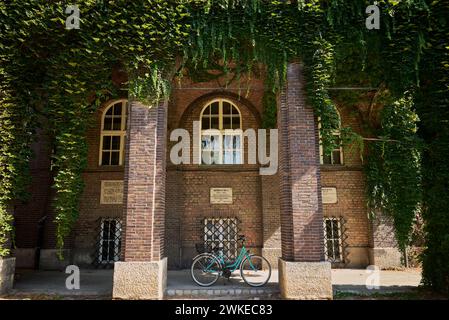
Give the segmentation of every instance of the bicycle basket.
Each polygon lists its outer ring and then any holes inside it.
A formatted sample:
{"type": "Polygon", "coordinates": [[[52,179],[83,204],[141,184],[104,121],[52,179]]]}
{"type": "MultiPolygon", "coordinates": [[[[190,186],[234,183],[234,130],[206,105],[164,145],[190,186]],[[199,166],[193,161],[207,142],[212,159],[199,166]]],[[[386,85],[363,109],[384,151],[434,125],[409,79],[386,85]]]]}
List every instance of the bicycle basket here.
{"type": "Polygon", "coordinates": [[[196,245],[195,243],[196,250],[198,254],[200,254],[208,252],[207,247],[204,243],[197,243],[196,245]]]}

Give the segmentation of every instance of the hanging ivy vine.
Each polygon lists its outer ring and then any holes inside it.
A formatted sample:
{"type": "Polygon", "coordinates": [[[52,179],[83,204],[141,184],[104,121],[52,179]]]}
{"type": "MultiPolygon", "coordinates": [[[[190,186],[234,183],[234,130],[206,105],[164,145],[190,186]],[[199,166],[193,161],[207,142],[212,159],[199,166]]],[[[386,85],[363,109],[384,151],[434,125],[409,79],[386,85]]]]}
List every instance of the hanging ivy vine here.
{"type": "MultiPolygon", "coordinates": [[[[446,234],[437,219],[449,221],[440,204],[447,202],[447,180],[435,178],[433,165],[438,161],[439,172],[448,173],[445,149],[448,133],[440,128],[447,126],[447,117],[433,118],[435,105],[447,110],[447,25],[447,4],[437,0],[377,1],[382,13],[380,30],[367,30],[364,25],[368,1],[343,1],[186,0],[171,1],[153,0],[127,1],[90,0],[78,1],[81,19],[80,30],[65,30],[66,1],[52,2],[12,0],[0,3],[0,180],[0,257],[8,254],[6,243],[12,220],[11,204],[25,195],[34,128],[42,127],[50,138],[52,150],[52,170],[56,195],[53,203],[59,248],[63,248],[64,242],[77,218],[79,201],[83,188],[82,173],[86,165],[87,149],[85,134],[94,113],[105,97],[126,96],[153,105],[161,99],[168,99],[173,78],[187,75],[193,79],[207,79],[217,74],[208,72],[214,69],[231,81],[250,87],[251,78],[261,76],[267,78],[264,99],[264,126],[275,127],[276,97],[284,85],[288,61],[299,61],[304,64],[307,98],[321,122],[321,135],[325,153],[330,152],[339,142],[333,132],[338,126],[338,116],[329,89],[332,85],[375,87],[389,98],[381,115],[381,123],[368,124],[367,132],[376,136],[377,142],[366,142],[368,155],[367,172],[369,206],[373,212],[382,211],[393,215],[399,246],[406,245],[415,211],[422,208],[427,212],[428,248],[424,261],[426,283],[437,288],[448,288],[449,268],[434,256],[439,253],[449,257],[448,240],[442,240],[435,233],[446,234]],[[118,85],[111,82],[112,67],[122,65],[128,74],[128,82],[118,85]],[[439,275],[434,277],[435,261],[439,261],[439,275]],[[435,284],[445,278],[443,286],[435,284]]],[[[342,129],[344,143],[362,142],[364,138],[347,127],[342,129]]]]}

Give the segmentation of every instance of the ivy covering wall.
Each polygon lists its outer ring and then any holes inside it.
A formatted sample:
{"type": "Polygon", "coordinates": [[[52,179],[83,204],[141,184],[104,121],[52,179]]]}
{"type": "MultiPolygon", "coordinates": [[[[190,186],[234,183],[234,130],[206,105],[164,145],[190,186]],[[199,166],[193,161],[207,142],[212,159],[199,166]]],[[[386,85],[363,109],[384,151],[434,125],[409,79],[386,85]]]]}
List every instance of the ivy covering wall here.
{"type": "MultiPolygon", "coordinates": [[[[24,198],[29,176],[28,169],[34,130],[40,126],[50,138],[55,197],[53,201],[59,248],[63,248],[64,242],[77,218],[79,198],[83,189],[81,174],[86,166],[87,147],[85,133],[100,103],[106,99],[125,95],[151,105],[169,97],[170,86],[176,77],[189,76],[193,79],[203,79],[213,76],[209,70],[214,70],[236,82],[262,75],[266,77],[266,92],[264,100],[264,124],[269,128],[275,124],[275,98],[284,85],[287,63],[300,60],[304,65],[308,101],[322,121],[321,132],[325,152],[332,150],[338,142],[333,134],[339,119],[328,87],[341,85],[375,88],[383,100],[370,102],[385,105],[379,121],[367,121],[365,131],[376,139],[367,140],[345,127],[342,131],[344,143],[364,142],[367,154],[368,205],[373,213],[382,212],[393,217],[399,245],[407,246],[415,211],[422,210],[425,218],[427,247],[424,256],[424,283],[441,291],[449,291],[449,265],[448,160],[448,50],[448,2],[435,0],[378,0],[381,12],[380,30],[365,28],[366,8],[371,1],[317,0],[278,1],[272,0],[179,0],[170,2],[159,0],[91,0],[77,1],[80,11],[80,29],[67,30],[65,8],[70,3],[65,1],[11,0],[0,2],[0,257],[8,254],[7,238],[10,233],[14,202],[24,198]],[[111,82],[111,74],[118,65],[127,72],[128,81],[120,84],[111,82]]],[[[350,96],[339,95],[349,105],[353,104],[350,96]]]]}

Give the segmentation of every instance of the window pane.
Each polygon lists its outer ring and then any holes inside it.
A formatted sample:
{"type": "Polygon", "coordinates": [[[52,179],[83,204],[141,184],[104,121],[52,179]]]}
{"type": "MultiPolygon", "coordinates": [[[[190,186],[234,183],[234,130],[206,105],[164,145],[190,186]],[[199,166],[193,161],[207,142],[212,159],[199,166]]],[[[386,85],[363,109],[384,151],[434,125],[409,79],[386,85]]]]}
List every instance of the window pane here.
{"type": "Polygon", "coordinates": [[[211,143],[212,149],[216,151],[220,150],[220,144],[219,146],[220,140],[218,135],[214,135],[216,136],[211,136],[211,143]]]}
{"type": "Polygon", "coordinates": [[[200,156],[202,156],[201,160],[202,164],[210,164],[212,163],[211,158],[210,151],[202,151],[202,155],[200,156]]]}
{"type": "Polygon", "coordinates": [[[103,148],[101,149],[106,150],[110,150],[111,148],[111,136],[104,136],[103,139],[103,148]]]}
{"type": "Polygon", "coordinates": [[[102,154],[102,160],[101,164],[104,165],[109,165],[110,163],[110,152],[108,151],[103,151],[102,154]]]}
{"type": "Polygon", "coordinates": [[[108,240],[109,238],[109,231],[110,227],[109,225],[109,221],[104,221],[103,224],[102,236],[103,240],[108,240]]]}
{"type": "Polygon", "coordinates": [[[338,241],[334,241],[334,245],[333,249],[334,253],[334,259],[340,259],[340,248],[339,243],[338,241]]]}
{"type": "Polygon", "coordinates": [[[236,136],[233,136],[233,148],[236,149],[240,149],[240,143],[241,139],[239,138],[242,138],[238,135],[234,135],[236,136]]]}
{"type": "Polygon", "coordinates": [[[328,258],[333,259],[334,257],[334,255],[333,244],[331,240],[328,240],[327,242],[328,258]]]}
{"type": "Polygon", "coordinates": [[[323,164],[332,164],[332,159],[330,155],[323,155],[323,164]]]}
{"type": "Polygon", "coordinates": [[[217,151],[213,151],[212,150],[211,155],[212,164],[219,164],[219,152],[217,151]]]}
{"type": "Polygon", "coordinates": [[[210,105],[206,107],[203,112],[203,116],[209,116],[210,114],[210,105]]]}
{"type": "Polygon", "coordinates": [[[114,117],[113,120],[113,125],[112,130],[121,130],[121,117],[114,117]]]}
{"type": "Polygon", "coordinates": [[[207,117],[203,116],[201,126],[202,129],[205,130],[210,129],[210,117],[207,117]]]}
{"type": "Polygon", "coordinates": [[[112,139],[112,145],[111,150],[120,150],[120,138],[122,137],[118,136],[113,136],[112,139]]]}
{"type": "Polygon", "coordinates": [[[210,150],[211,148],[211,137],[207,135],[203,135],[202,138],[202,150],[210,150]]]}
{"type": "Polygon", "coordinates": [[[338,227],[338,221],[334,220],[333,221],[333,235],[334,239],[338,239],[339,228],[338,227]]]}
{"type": "Polygon", "coordinates": [[[231,135],[226,135],[224,136],[223,137],[223,148],[226,150],[231,150],[233,146],[232,144],[233,136],[231,135]]]}
{"type": "Polygon", "coordinates": [[[113,240],[115,238],[116,222],[115,220],[111,220],[110,222],[109,220],[109,229],[108,238],[109,240],[113,240]]]}
{"type": "Polygon", "coordinates": [[[233,161],[233,151],[231,150],[225,150],[223,156],[223,164],[231,164],[235,163],[233,161]]]}
{"type": "Polygon", "coordinates": [[[224,116],[223,119],[223,129],[232,129],[231,122],[231,117],[227,116],[224,116]]]}
{"type": "Polygon", "coordinates": [[[110,165],[119,165],[119,152],[117,151],[113,151],[115,152],[111,152],[111,161],[110,165]]]}
{"type": "Polygon", "coordinates": [[[338,149],[339,150],[335,150],[332,152],[333,164],[341,164],[340,150],[338,149]]]}
{"type": "Polygon", "coordinates": [[[103,130],[112,130],[112,124],[113,118],[111,117],[105,116],[104,121],[104,125],[103,130]]]}
{"type": "Polygon", "coordinates": [[[118,103],[114,105],[114,115],[121,115],[122,113],[122,103],[118,103]]]}
{"type": "Polygon", "coordinates": [[[219,117],[212,117],[211,120],[211,129],[219,129],[219,117]]]}
{"type": "Polygon", "coordinates": [[[239,151],[234,151],[234,164],[241,164],[241,152],[239,151]]]}
{"type": "Polygon", "coordinates": [[[108,241],[103,241],[102,244],[102,250],[101,261],[107,261],[108,259],[107,260],[108,248],[108,241]]]}
{"type": "Polygon", "coordinates": [[[231,105],[227,102],[223,102],[223,115],[230,115],[231,113],[231,105]]]}
{"type": "Polygon", "coordinates": [[[219,152],[215,151],[202,151],[202,163],[205,164],[218,164],[219,162],[219,152]]]}
{"type": "Polygon", "coordinates": [[[217,102],[215,102],[211,104],[211,114],[214,115],[218,115],[219,113],[219,103],[217,102]]]}
{"type": "Polygon", "coordinates": [[[232,129],[240,129],[240,117],[238,116],[233,116],[232,119],[232,129]]]}
{"type": "Polygon", "coordinates": [[[112,106],[110,107],[109,107],[106,113],[106,115],[112,115],[113,113],[113,106],[112,106]]]}
{"type": "Polygon", "coordinates": [[[203,135],[202,138],[202,149],[207,150],[219,150],[219,136],[215,136],[203,135]]]}

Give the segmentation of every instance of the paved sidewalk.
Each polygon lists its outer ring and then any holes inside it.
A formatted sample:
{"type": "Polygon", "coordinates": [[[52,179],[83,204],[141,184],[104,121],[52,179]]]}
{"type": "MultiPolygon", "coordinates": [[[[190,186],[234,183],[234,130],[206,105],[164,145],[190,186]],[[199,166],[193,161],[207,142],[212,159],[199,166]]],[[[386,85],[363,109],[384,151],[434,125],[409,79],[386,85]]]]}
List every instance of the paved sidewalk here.
{"type": "Polygon", "coordinates": [[[22,295],[31,294],[65,296],[95,296],[108,298],[112,297],[113,270],[100,270],[80,269],[80,290],[70,290],[66,288],[66,278],[71,275],[61,271],[49,271],[21,270],[16,273],[13,290],[10,294],[18,294],[22,295]]]}
{"type": "MultiPolygon", "coordinates": [[[[49,271],[19,270],[15,281],[14,288],[11,294],[20,296],[47,295],[66,297],[88,297],[102,299],[110,299],[112,295],[113,270],[97,270],[81,269],[80,290],[68,290],[65,286],[66,279],[69,275],[61,271],[49,271]]],[[[168,272],[167,291],[167,298],[172,298],[190,296],[213,298],[243,299],[260,298],[276,298],[279,293],[277,270],[273,270],[269,283],[261,288],[253,288],[244,283],[237,273],[229,280],[220,278],[217,283],[211,287],[205,288],[196,285],[191,278],[189,270],[177,270],[168,272]]],[[[364,269],[332,269],[332,281],[334,292],[343,292],[365,294],[397,292],[409,291],[417,287],[421,280],[420,269],[407,269],[403,271],[379,271],[379,289],[371,289],[366,288],[366,282],[370,274],[364,269]]]]}
{"type": "Polygon", "coordinates": [[[379,288],[368,289],[366,284],[373,285],[375,284],[375,275],[370,271],[363,269],[332,269],[332,282],[334,291],[360,293],[378,293],[399,292],[408,291],[417,287],[418,287],[421,281],[421,270],[417,269],[408,269],[397,271],[381,270],[379,273],[379,288]]]}

